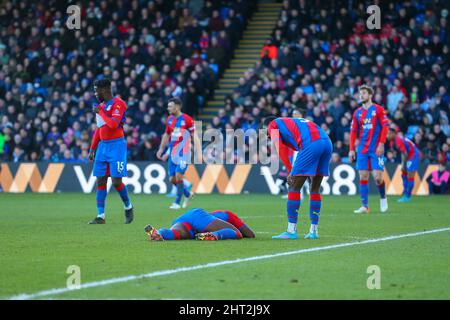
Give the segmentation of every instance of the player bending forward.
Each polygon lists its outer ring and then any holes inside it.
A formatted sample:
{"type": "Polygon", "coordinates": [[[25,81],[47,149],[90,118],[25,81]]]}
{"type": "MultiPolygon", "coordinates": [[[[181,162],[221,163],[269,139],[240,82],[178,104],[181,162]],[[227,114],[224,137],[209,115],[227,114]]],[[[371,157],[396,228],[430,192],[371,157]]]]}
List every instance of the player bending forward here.
{"type": "Polygon", "coordinates": [[[360,191],[362,206],[353,212],[358,213],[369,213],[368,198],[369,188],[368,184],[369,174],[371,170],[380,195],[380,211],[385,213],[388,209],[388,205],[385,188],[385,183],[382,176],[384,168],[384,146],[388,132],[388,121],[385,111],[383,107],[372,102],[373,90],[370,86],[362,85],[359,89],[360,99],[363,105],[354,111],[351,127],[350,142],[349,161],[352,162],[355,157],[355,143],[359,134],[359,143],[356,155],[356,166],[359,171],[360,183],[360,191]]]}
{"type": "Polygon", "coordinates": [[[183,240],[187,239],[208,240],[220,240],[248,238],[254,238],[255,234],[235,213],[225,210],[220,210],[209,213],[201,208],[195,208],[188,211],[173,221],[170,229],[163,228],[158,230],[150,225],[145,226],[145,231],[151,240],[155,241],[170,240],[183,240]]]}
{"type": "Polygon", "coordinates": [[[315,239],[319,238],[318,231],[318,224],[322,200],[320,192],[320,188],[323,177],[329,175],[329,166],[333,149],[332,144],[327,134],[316,124],[306,119],[300,118],[277,118],[269,123],[268,128],[268,133],[278,152],[280,158],[289,172],[288,180],[289,186],[287,205],[287,210],[288,226],[287,231],[271,238],[276,239],[298,239],[297,228],[298,212],[301,202],[301,189],[308,177],[312,177],[310,196],[310,216],[311,224],[309,233],[305,235],[304,239],[315,239]],[[293,164],[289,161],[289,148],[298,152],[293,164]]]}
{"type": "Polygon", "coordinates": [[[407,138],[396,133],[395,129],[389,128],[388,141],[394,143],[394,147],[398,149],[401,153],[402,165],[403,196],[397,202],[410,202],[412,192],[414,187],[414,183],[415,175],[420,163],[421,156],[421,152],[413,142],[407,138]]]}
{"type": "Polygon", "coordinates": [[[94,161],[93,175],[97,177],[97,217],[88,224],[105,224],[105,216],[104,212],[107,193],[107,182],[109,175],[112,179],[112,184],[119,194],[123,202],[125,211],[125,223],[128,224],[132,222],[134,217],[132,204],[129,197],[127,188],[122,181],[122,178],[127,176],[127,147],[122,126],[125,121],[126,103],[118,97],[113,97],[111,87],[111,83],[109,79],[103,79],[95,82],[94,86],[95,94],[100,104],[93,109],[96,115],[97,126],[91,146],[89,155],[89,159],[94,161]]]}

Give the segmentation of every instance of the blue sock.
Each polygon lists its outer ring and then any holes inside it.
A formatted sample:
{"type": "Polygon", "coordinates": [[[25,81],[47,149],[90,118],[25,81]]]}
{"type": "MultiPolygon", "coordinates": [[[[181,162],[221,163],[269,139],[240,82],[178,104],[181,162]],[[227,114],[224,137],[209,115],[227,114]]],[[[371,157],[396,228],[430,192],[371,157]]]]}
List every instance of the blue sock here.
{"type": "Polygon", "coordinates": [[[386,198],[385,186],[385,182],[383,181],[381,184],[377,185],[378,190],[380,195],[381,200],[382,199],[386,198]]]}
{"type": "Polygon", "coordinates": [[[130,207],[131,202],[129,197],[127,187],[126,187],[123,182],[119,187],[116,188],[123,202],[125,207],[130,207]]]}
{"type": "Polygon", "coordinates": [[[98,217],[100,217],[104,218],[104,214],[105,202],[107,194],[106,186],[98,186],[97,189],[96,200],[98,213],[98,217]]]}
{"type": "Polygon", "coordinates": [[[236,239],[241,239],[242,237],[242,235],[234,230],[230,228],[226,228],[228,229],[224,229],[213,232],[212,233],[217,236],[219,240],[236,239]]]}
{"type": "Polygon", "coordinates": [[[408,186],[408,179],[407,174],[406,172],[402,172],[402,176],[400,177],[402,177],[403,189],[403,195],[406,195],[408,186]]]}
{"type": "Polygon", "coordinates": [[[413,178],[408,178],[408,183],[405,195],[408,197],[411,197],[412,192],[414,188],[415,179],[413,178]]]}
{"type": "Polygon", "coordinates": [[[288,192],[288,197],[286,211],[287,209],[287,214],[288,222],[297,224],[298,218],[298,211],[300,207],[301,203],[301,195],[299,190],[295,190],[291,188],[290,188],[288,192]]]}
{"type": "Polygon", "coordinates": [[[188,198],[190,195],[190,193],[187,188],[186,185],[183,184],[183,193],[186,198],[188,198]]]}
{"type": "Polygon", "coordinates": [[[184,190],[184,185],[182,182],[177,184],[177,193],[175,203],[180,204],[182,196],[183,196],[184,190]]]}
{"type": "Polygon", "coordinates": [[[311,224],[314,225],[318,225],[320,215],[322,200],[321,194],[317,193],[311,193],[310,196],[310,216],[311,224]]]}
{"type": "Polygon", "coordinates": [[[171,229],[161,228],[163,229],[158,230],[158,233],[162,236],[164,240],[178,240],[180,239],[180,235],[178,231],[171,229]]]}
{"type": "Polygon", "coordinates": [[[368,184],[368,180],[360,180],[360,193],[362,204],[364,207],[368,208],[368,195],[369,189],[368,184]]]}

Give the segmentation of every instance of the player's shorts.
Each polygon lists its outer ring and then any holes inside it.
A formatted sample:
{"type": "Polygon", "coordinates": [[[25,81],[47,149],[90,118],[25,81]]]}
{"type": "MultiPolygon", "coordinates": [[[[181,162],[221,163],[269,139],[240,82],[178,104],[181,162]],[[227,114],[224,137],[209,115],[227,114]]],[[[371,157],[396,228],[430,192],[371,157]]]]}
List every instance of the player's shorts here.
{"type": "Polygon", "coordinates": [[[374,153],[368,153],[364,154],[360,153],[357,153],[356,166],[357,170],[369,170],[367,171],[378,170],[383,171],[384,169],[384,156],[379,157],[374,153]]]}
{"type": "Polygon", "coordinates": [[[299,175],[302,176],[314,176],[318,175],[329,176],[329,167],[333,150],[332,143],[328,138],[324,139],[323,138],[313,142],[299,151],[297,155],[291,171],[290,175],[295,176],[299,175]]]}
{"type": "Polygon", "coordinates": [[[219,219],[204,210],[199,208],[193,208],[182,215],[173,221],[171,225],[175,225],[177,223],[181,223],[185,225],[188,231],[192,231],[198,233],[204,232],[208,225],[212,222],[219,219]]]}
{"type": "Polygon", "coordinates": [[[108,140],[104,140],[100,141],[95,155],[93,175],[97,177],[109,176],[118,178],[127,176],[127,147],[126,142],[124,138],[117,138],[119,139],[108,140]]]}
{"type": "Polygon", "coordinates": [[[168,173],[169,177],[171,177],[175,176],[176,173],[184,174],[186,171],[188,167],[188,161],[187,161],[181,157],[175,161],[169,155],[168,164],[168,173]]]}
{"type": "Polygon", "coordinates": [[[420,162],[420,157],[417,152],[416,153],[411,159],[407,160],[406,165],[406,170],[409,172],[414,172],[418,171],[419,166],[420,162]]]}

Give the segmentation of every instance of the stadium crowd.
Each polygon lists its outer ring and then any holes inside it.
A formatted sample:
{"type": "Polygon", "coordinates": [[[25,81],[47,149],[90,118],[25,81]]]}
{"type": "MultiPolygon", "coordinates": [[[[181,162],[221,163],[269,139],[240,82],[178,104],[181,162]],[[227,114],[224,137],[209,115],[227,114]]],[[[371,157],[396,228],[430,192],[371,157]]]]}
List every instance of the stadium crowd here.
{"type": "MultiPolygon", "coordinates": [[[[255,7],[256,1],[239,0],[217,1],[212,0],[144,1],[83,1],[81,30],[69,30],[65,25],[67,4],[54,0],[39,3],[31,0],[16,2],[9,0],[0,4],[0,161],[87,161],[89,144],[95,125],[95,117],[90,108],[97,103],[92,86],[94,79],[105,76],[113,79],[114,89],[126,102],[129,108],[125,128],[130,160],[154,160],[166,117],[165,103],[171,96],[182,96],[185,112],[195,117],[214,93],[217,80],[225,69],[255,7]]],[[[291,116],[293,109],[305,109],[308,117],[323,127],[334,142],[333,162],[347,161],[351,115],[358,106],[357,87],[364,82],[375,87],[375,102],[383,105],[396,128],[412,139],[422,151],[426,163],[448,160],[450,156],[449,93],[450,76],[449,59],[450,30],[445,0],[420,0],[399,2],[373,1],[381,7],[381,30],[369,30],[366,26],[366,1],[332,1],[284,0],[280,17],[272,34],[261,50],[261,60],[241,78],[232,95],[225,98],[225,106],[208,126],[224,130],[228,128],[257,128],[265,115],[291,116]]],[[[389,161],[398,161],[399,156],[390,147],[386,154],[389,161]]]]}
{"type": "MultiPolygon", "coordinates": [[[[358,106],[358,86],[364,83],[370,85],[375,89],[374,102],[384,106],[393,125],[417,144],[422,151],[424,163],[449,161],[450,131],[449,119],[450,99],[450,56],[449,52],[450,32],[445,1],[405,1],[399,2],[379,1],[382,19],[381,30],[369,30],[366,26],[366,8],[369,4],[362,1],[353,1],[354,6],[349,9],[348,1],[314,2],[303,0],[284,0],[282,11],[271,38],[267,40],[261,51],[261,60],[239,80],[239,85],[225,101],[225,110],[220,111],[209,126],[215,128],[257,128],[262,118],[268,114],[280,116],[291,116],[294,109],[305,109],[308,117],[321,126],[330,136],[334,144],[333,162],[347,161],[350,126],[353,112],[358,106]]],[[[400,155],[394,152],[392,143],[385,153],[389,162],[399,161],[400,155]]]]}
{"type": "Polygon", "coordinates": [[[166,103],[172,96],[182,96],[186,113],[196,116],[203,107],[206,101],[214,92],[215,84],[230,60],[250,16],[254,9],[255,1],[238,0],[218,1],[207,0],[151,1],[136,0],[128,1],[103,0],[99,1],[81,1],[81,30],[69,30],[66,26],[68,3],[55,0],[40,2],[30,0],[16,1],[8,0],[0,3],[0,161],[49,161],[62,162],[87,161],[89,145],[95,126],[95,118],[91,107],[97,103],[94,95],[93,82],[102,76],[113,79],[114,89],[128,104],[127,119],[124,128],[131,160],[154,160],[156,148],[163,132],[166,114],[166,103]]]}

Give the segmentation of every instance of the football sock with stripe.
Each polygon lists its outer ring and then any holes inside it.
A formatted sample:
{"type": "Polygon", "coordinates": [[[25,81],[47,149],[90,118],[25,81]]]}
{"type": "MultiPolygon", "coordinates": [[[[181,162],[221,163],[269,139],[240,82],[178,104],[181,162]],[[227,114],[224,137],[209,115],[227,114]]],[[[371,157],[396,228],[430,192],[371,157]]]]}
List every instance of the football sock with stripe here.
{"type": "Polygon", "coordinates": [[[183,196],[184,190],[184,185],[182,181],[181,183],[177,183],[177,193],[175,203],[180,204],[182,196],[183,196]]]}
{"type": "Polygon", "coordinates": [[[230,228],[226,228],[228,229],[223,229],[216,231],[212,232],[213,234],[217,236],[219,240],[236,239],[240,239],[242,238],[242,234],[240,232],[236,232],[236,231],[230,228]]]}
{"type": "Polygon", "coordinates": [[[360,194],[362,205],[367,208],[368,208],[368,193],[369,189],[368,184],[368,180],[360,180],[360,194]]]}
{"type": "Polygon", "coordinates": [[[102,186],[98,186],[97,188],[96,199],[97,208],[98,212],[97,217],[104,219],[105,217],[104,210],[105,206],[105,202],[107,194],[106,185],[102,186]]]}
{"type": "Polygon", "coordinates": [[[318,226],[321,208],[322,202],[322,198],[320,193],[311,193],[310,196],[310,213],[311,227],[310,231],[313,232],[317,232],[318,230],[318,226]]]}
{"type": "Polygon", "coordinates": [[[405,195],[408,197],[411,197],[412,192],[414,188],[415,179],[413,178],[408,178],[408,183],[405,195]]]}
{"type": "Polygon", "coordinates": [[[382,199],[386,198],[385,184],[384,179],[381,184],[377,184],[378,192],[379,190],[380,198],[382,199]]]}
{"type": "Polygon", "coordinates": [[[180,233],[176,230],[163,228],[157,231],[162,236],[164,240],[179,240],[180,238],[180,233]]]}
{"type": "Polygon", "coordinates": [[[122,184],[118,187],[115,187],[116,190],[119,194],[124,204],[124,208],[126,209],[130,209],[132,206],[131,207],[131,202],[128,194],[128,190],[125,184],[124,183],[120,183],[122,184]]]}
{"type": "Polygon", "coordinates": [[[301,197],[300,190],[295,190],[291,187],[288,192],[288,197],[286,210],[287,210],[288,225],[288,229],[287,231],[291,233],[297,233],[298,211],[299,210],[301,203],[301,197]]]}

